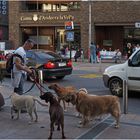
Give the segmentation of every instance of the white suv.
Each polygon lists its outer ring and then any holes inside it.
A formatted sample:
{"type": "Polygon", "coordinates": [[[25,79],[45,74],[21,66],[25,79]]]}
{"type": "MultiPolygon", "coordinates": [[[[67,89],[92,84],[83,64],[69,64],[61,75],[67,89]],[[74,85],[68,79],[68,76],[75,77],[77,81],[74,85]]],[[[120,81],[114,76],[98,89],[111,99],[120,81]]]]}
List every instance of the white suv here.
{"type": "Polygon", "coordinates": [[[103,80],[106,87],[108,87],[113,95],[122,96],[123,90],[123,80],[127,80],[128,84],[128,90],[136,91],[140,91],[140,49],[139,49],[133,53],[125,63],[121,64],[119,64],[107,67],[104,72],[103,75],[103,80]]]}

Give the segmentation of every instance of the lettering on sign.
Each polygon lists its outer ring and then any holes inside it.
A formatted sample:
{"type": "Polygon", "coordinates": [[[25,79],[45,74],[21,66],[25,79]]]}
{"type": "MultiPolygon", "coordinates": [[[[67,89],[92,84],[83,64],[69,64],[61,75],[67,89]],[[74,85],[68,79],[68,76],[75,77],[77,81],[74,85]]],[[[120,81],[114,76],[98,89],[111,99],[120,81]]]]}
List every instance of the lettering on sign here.
{"type": "Polygon", "coordinates": [[[43,16],[45,15],[39,15],[35,14],[32,16],[21,16],[20,19],[22,21],[46,21],[50,20],[48,21],[55,20],[74,20],[74,16],[72,15],[63,15],[55,16],[47,15],[43,16]]]}

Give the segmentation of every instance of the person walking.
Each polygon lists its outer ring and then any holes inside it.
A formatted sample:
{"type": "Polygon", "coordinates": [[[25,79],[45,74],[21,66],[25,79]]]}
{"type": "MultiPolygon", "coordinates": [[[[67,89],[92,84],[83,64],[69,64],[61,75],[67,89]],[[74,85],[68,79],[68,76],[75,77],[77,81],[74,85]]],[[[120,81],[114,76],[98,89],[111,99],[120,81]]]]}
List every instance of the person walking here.
{"type": "Polygon", "coordinates": [[[91,63],[96,63],[96,47],[94,43],[92,42],[91,41],[90,50],[90,57],[91,63]]]}
{"type": "Polygon", "coordinates": [[[132,47],[131,43],[127,43],[127,49],[126,50],[127,54],[127,58],[129,58],[131,56],[132,52],[132,47]]]}
{"type": "Polygon", "coordinates": [[[101,62],[100,61],[100,48],[98,44],[97,43],[96,51],[97,63],[101,62]]]}
{"type": "Polygon", "coordinates": [[[14,54],[17,54],[21,56],[21,58],[16,56],[13,59],[13,68],[11,72],[12,85],[14,88],[14,92],[15,92],[20,95],[24,94],[23,93],[23,89],[24,83],[27,77],[26,75],[27,73],[32,74],[32,70],[26,66],[26,50],[29,50],[34,46],[35,42],[33,40],[29,39],[27,40],[26,40],[24,44],[16,50],[15,50],[14,54]]]}

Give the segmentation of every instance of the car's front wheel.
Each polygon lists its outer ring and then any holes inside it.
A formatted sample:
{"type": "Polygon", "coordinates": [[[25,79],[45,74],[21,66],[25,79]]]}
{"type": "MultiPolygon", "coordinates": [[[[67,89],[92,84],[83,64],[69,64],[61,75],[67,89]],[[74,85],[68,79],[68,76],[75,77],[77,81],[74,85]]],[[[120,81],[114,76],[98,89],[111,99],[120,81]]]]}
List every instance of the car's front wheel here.
{"type": "Polygon", "coordinates": [[[123,92],[123,81],[121,79],[117,78],[114,78],[110,80],[109,83],[109,88],[113,96],[114,95],[119,96],[119,97],[122,96],[123,92]]]}

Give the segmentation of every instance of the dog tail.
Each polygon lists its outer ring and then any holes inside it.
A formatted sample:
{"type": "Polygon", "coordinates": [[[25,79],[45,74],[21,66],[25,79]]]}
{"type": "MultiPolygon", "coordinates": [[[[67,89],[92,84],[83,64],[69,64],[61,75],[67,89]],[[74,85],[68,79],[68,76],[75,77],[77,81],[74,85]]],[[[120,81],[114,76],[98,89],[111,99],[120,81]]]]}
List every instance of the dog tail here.
{"type": "Polygon", "coordinates": [[[81,91],[85,93],[86,94],[88,94],[88,92],[86,88],[80,88],[78,92],[82,92],[81,91]]]}
{"type": "Polygon", "coordinates": [[[48,104],[41,101],[37,98],[35,97],[33,97],[34,101],[37,101],[40,105],[44,106],[48,106],[48,104]]]}

